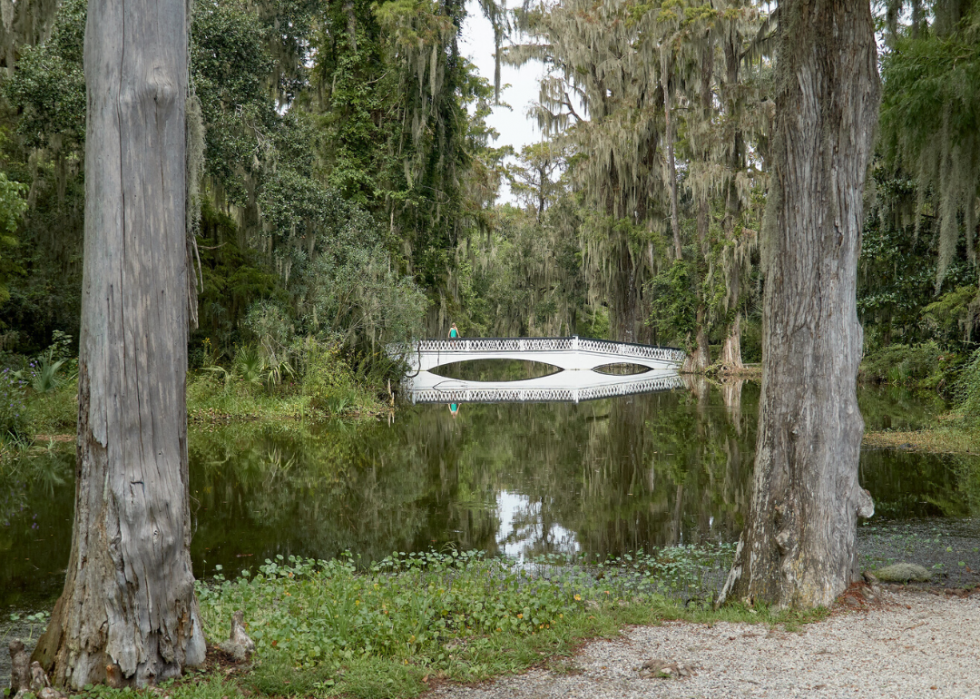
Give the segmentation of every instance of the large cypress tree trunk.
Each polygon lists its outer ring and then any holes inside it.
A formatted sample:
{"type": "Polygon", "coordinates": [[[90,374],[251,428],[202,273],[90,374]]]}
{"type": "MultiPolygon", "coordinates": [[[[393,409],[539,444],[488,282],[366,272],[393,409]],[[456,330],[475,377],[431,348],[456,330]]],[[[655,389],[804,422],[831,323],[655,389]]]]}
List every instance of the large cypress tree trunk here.
{"type": "Polygon", "coordinates": [[[858,462],[863,423],[856,400],[856,379],[863,337],[856,313],[856,266],[860,245],[865,175],[876,122],[880,88],[877,74],[874,28],[867,0],[780,0],[780,38],[776,66],[776,129],[773,150],[774,169],[762,244],[766,283],[763,316],[763,382],[752,501],[745,527],[722,596],[794,607],[829,606],[848,584],[854,562],[857,517],[873,514],[873,503],[858,482],[858,462]]]}
{"type": "Polygon", "coordinates": [[[203,663],[205,647],[198,614],[190,556],[185,389],[187,337],[187,286],[185,256],[185,107],[188,65],[186,0],[90,0],[88,7],[84,61],[87,87],[86,194],[82,326],[80,339],[78,457],[73,541],[64,590],[34,655],[61,684],[77,688],[109,679],[113,684],[143,684],[179,675],[184,667],[203,663]]]}

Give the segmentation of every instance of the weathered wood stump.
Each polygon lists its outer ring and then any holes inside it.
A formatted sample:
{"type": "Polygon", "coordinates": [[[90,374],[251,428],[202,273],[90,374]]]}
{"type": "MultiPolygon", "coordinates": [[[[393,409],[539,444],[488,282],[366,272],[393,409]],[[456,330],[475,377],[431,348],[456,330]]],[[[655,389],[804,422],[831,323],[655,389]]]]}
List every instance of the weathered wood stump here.
{"type": "Polygon", "coordinates": [[[245,631],[244,618],[244,611],[238,610],[232,616],[231,629],[229,639],[219,644],[219,648],[233,656],[236,662],[247,662],[255,650],[255,644],[245,631]]]}

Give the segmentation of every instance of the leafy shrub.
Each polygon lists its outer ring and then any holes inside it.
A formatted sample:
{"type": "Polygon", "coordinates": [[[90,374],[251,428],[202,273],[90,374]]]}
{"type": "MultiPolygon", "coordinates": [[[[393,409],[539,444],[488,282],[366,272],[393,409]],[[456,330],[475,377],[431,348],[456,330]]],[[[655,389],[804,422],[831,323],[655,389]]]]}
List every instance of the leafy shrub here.
{"type": "Polygon", "coordinates": [[[651,297],[651,314],[646,324],[652,328],[659,342],[681,344],[696,332],[697,299],[695,285],[696,274],[693,265],[686,261],[676,261],[669,267],[652,278],[648,284],[651,297]]]}
{"type": "Polygon", "coordinates": [[[944,294],[936,301],[924,307],[921,314],[922,324],[935,337],[945,345],[949,346],[961,343],[968,338],[975,324],[979,309],[977,304],[978,300],[977,288],[975,284],[961,286],[944,294]]]}
{"type": "Polygon", "coordinates": [[[321,256],[313,266],[314,287],[310,296],[312,301],[308,323],[310,328],[321,338],[330,338],[350,348],[355,347],[373,349],[388,342],[408,340],[422,335],[422,321],[429,300],[409,277],[401,277],[392,271],[390,261],[382,246],[373,248],[356,247],[321,256]]]}
{"type": "Polygon", "coordinates": [[[262,348],[254,346],[242,346],[237,349],[230,370],[220,366],[207,366],[207,370],[220,376],[223,380],[226,392],[235,383],[245,387],[247,391],[264,387],[270,391],[281,383],[284,377],[293,375],[294,371],[288,360],[277,358],[274,354],[270,356],[265,353],[262,348]]]}
{"type": "Polygon", "coordinates": [[[936,388],[941,386],[945,380],[946,372],[956,364],[957,357],[950,353],[945,353],[933,340],[915,345],[890,345],[879,350],[866,357],[861,365],[861,378],[867,381],[915,386],[923,388],[936,388]]]}
{"type": "Polygon", "coordinates": [[[975,423],[980,422],[980,348],[974,352],[966,366],[962,370],[956,387],[959,406],[968,422],[975,423]]]}
{"type": "Polygon", "coordinates": [[[31,385],[34,390],[39,393],[47,393],[55,391],[61,384],[62,379],[58,372],[67,360],[63,359],[55,359],[52,351],[50,349],[47,354],[43,355],[31,364],[32,369],[31,374],[31,385]]]}
{"type": "Polygon", "coordinates": [[[243,330],[246,338],[260,348],[263,354],[274,361],[278,358],[286,359],[291,344],[295,335],[295,327],[291,321],[288,313],[281,304],[270,300],[261,300],[252,304],[243,323],[243,330]]]}
{"type": "Polygon", "coordinates": [[[36,393],[52,393],[62,386],[63,378],[60,372],[62,367],[70,362],[75,363],[71,358],[71,336],[59,330],[54,330],[52,344],[48,347],[47,352],[29,361],[28,366],[16,373],[17,378],[27,380],[36,393]]]}
{"type": "Polygon", "coordinates": [[[376,409],[375,401],[355,379],[354,375],[348,364],[339,355],[339,346],[328,347],[317,343],[313,343],[307,347],[305,362],[305,374],[303,378],[303,392],[310,398],[310,407],[331,417],[337,417],[348,413],[376,409]]]}

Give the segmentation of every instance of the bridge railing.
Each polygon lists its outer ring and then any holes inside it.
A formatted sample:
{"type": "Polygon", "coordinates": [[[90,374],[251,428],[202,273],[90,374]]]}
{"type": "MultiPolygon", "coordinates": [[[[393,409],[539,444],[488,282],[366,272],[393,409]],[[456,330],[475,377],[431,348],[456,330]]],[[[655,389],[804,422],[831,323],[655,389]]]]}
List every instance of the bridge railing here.
{"type": "Polygon", "coordinates": [[[510,352],[580,351],[623,356],[625,364],[630,357],[660,360],[681,363],[685,358],[685,353],[680,349],[594,339],[573,336],[553,338],[473,338],[431,339],[421,340],[413,344],[395,343],[388,346],[388,351],[390,355],[406,357],[418,353],[475,353],[510,352]]]}

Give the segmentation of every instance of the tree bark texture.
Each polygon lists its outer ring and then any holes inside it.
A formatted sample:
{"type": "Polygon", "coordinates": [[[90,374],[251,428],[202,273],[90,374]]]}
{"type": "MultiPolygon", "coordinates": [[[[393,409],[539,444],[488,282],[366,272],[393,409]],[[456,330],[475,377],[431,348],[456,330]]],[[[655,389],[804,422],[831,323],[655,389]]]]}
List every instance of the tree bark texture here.
{"type": "Polygon", "coordinates": [[[76,688],[105,681],[108,673],[128,685],[141,685],[179,675],[184,667],[202,664],[205,651],[191,568],[185,390],[187,355],[185,133],[188,21],[186,0],[90,0],[88,7],[84,60],[87,90],[86,195],[82,319],[80,342],[78,451],[73,541],[64,589],[34,655],[60,684],[76,688]]]}
{"type": "Polygon", "coordinates": [[[856,269],[863,218],[863,191],[880,96],[873,22],[867,0],[780,0],[780,36],[776,64],[776,128],[773,147],[773,174],[762,244],[766,284],[763,313],[763,380],[752,499],[744,532],[721,597],[800,608],[830,605],[849,583],[855,560],[856,518],[873,514],[873,502],[858,482],[858,462],[863,423],[856,400],[856,380],[863,336],[856,314],[856,269]]]}
{"type": "Polygon", "coordinates": [[[710,365],[710,349],[705,329],[706,319],[706,308],[703,303],[698,305],[696,315],[695,348],[688,355],[681,369],[681,373],[704,373],[710,365]]]}
{"type": "Polygon", "coordinates": [[[729,327],[724,344],[721,351],[720,363],[725,370],[733,372],[738,372],[744,370],[741,353],[741,314],[737,312],[734,320],[729,327]]]}

